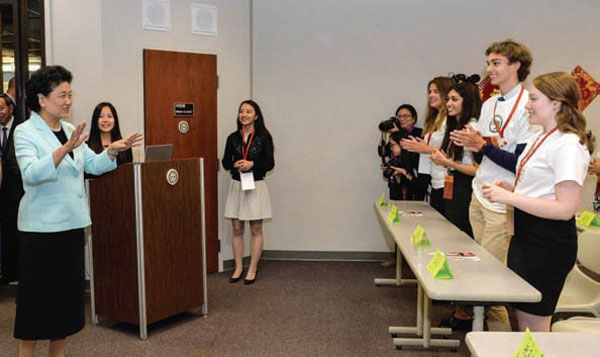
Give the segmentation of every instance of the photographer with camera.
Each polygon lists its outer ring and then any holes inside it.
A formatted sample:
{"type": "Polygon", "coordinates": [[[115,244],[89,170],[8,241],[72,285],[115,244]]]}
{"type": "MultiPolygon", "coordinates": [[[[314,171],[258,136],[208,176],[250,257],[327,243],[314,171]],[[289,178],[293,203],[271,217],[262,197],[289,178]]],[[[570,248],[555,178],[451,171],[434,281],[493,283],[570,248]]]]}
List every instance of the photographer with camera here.
{"type": "Polygon", "coordinates": [[[400,130],[401,126],[400,120],[394,116],[380,122],[378,127],[381,133],[381,137],[378,146],[378,155],[381,157],[382,165],[385,164],[390,154],[390,149],[389,144],[387,138],[391,134],[400,130]]]}
{"type": "MultiPolygon", "coordinates": [[[[382,161],[382,166],[392,167],[399,167],[396,159],[392,157],[391,147],[392,143],[386,140],[386,134],[390,134],[390,138],[395,133],[402,133],[401,138],[408,138],[409,135],[420,137],[423,129],[415,127],[417,119],[417,113],[414,107],[409,104],[402,104],[395,110],[395,116],[383,121],[378,125],[381,132],[381,141],[378,147],[378,151],[382,161]]],[[[419,160],[419,154],[408,152],[402,150],[403,161],[402,168],[407,169],[406,174],[411,175],[411,180],[416,178],[416,174],[419,160]]],[[[412,183],[403,186],[403,192],[398,192],[390,193],[391,199],[404,200],[415,200],[415,192],[412,183]]],[[[392,172],[388,170],[389,175],[386,177],[384,169],[384,177],[389,180],[392,172]]],[[[396,142],[400,145],[400,140],[396,142]]],[[[389,186],[391,191],[393,186],[389,186]]],[[[419,199],[424,200],[424,196],[419,199]]]]}
{"type": "MultiPolygon", "coordinates": [[[[415,127],[418,118],[416,109],[411,104],[401,104],[396,111],[396,117],[400,122],[401,129],[403,129],[407,132],[409,136],[418,137],[422,137],[423,128],[415,127]]],[[[414,152],[408,152],[411,166],[413,169],[413,176],[416,181],[418,177],[419,153],[414,152]]],[[[411,200],[418,200],[422,201],[426,198],[424,193],[417,193],[414,183],[411,187],[412,191],[411,200]]]]}
{"type": "Polygon", "coordinates": [[[408,133],[402,129],[391,134],[388,143],[390,160],[381,165],[383,175],[388,181],[388,186],[390,190],[390,200],[414,200],[414,193],[412,188],[413,170],[410,159],[410,153],[402,149],[400,145],[401,140],[408,137],[408,133]]]}
{"type": "MultiPolygon", "coordinates": [[[[416,168],[415,163],[418,164],[418,155],[403,150],[399,144],[403,138],[408,138],[411,132],[414,135],[420,135],[422,129],[413,127],[416,121],[416,110],[410,104],[403,104],[396,111],[396,116],[383,121],[378,125],[381,132],[381,140],[377,150],[382,162],[383,177],[388,180],[389,196],[391,200],[414,200],[414,191],[412,183],[416,173],[416,168]],[[389,141],[386,139],[389,133],[389,141]]],[[[395,265],[396,261],[395,256],[381,264],[385,267],[390,267],[395,265]]],[[[393,250],[395,255],[396,249],[393,250]]]]}

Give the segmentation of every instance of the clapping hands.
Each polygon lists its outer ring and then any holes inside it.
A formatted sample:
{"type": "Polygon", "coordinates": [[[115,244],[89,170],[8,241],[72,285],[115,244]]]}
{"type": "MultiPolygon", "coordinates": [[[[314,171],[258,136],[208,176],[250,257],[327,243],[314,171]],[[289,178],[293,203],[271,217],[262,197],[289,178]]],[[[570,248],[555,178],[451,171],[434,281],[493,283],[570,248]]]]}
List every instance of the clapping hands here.
{"type": "Polygon", "coordinates": [[[143,135],[139,132],[135,132],[130,134],[124,138],[115,142],[111,143],[107,150],[109,155],[114,156],[118,155],[118,153],[140,145],[143,138],[143,135]]]}

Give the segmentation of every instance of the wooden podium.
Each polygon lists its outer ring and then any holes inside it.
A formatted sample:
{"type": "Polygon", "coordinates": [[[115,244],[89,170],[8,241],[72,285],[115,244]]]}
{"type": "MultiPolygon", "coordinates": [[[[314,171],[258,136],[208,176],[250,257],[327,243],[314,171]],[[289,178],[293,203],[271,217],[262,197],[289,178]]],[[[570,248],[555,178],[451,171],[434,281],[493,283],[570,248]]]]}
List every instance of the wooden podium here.
{"type": "Polygon", "coordinates": [[[203,159],[180,160],[146,163],[125,164],[95,180],[88,180],[88,188],[92,223],[92,236],[90,240],[91,294],[92,322],[97,325],[99,315],[118,321],[139,325],[141,339],[147,339],[147,325],[174,315],[200,307],[205,315],[207,311],[203,159]]]}

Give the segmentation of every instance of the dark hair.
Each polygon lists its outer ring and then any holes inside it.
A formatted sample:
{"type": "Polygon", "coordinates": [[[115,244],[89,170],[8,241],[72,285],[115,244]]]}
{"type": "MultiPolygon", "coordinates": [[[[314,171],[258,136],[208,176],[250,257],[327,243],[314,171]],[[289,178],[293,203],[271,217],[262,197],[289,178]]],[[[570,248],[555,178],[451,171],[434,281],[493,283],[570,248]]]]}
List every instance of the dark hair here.
{"type": "Polygon", "coordinates": [[[37,113],[39,112],[41,108],[39,102],[38,94],[41,94],[46,97],[59,85],[64,82],[71,83],[73,77],[70,71],[61,66],[57,65],[55,66],[49,66],[40,68],[32,74],[26,86],[26,102],[28,107],[33,111],[37,113]]]}
{"type": "Polygon", "coordinates": [[[13,106],[13,110],[14,110],[15,104],[11,98],[10,96],[5,93],[0,93],[0,98],[4,99],[6,105],[9,106],[13,106]]]}
{"type": "Polygon", "coordinates": [[[492,43],[486,50],[485,55],[488,56],[492,53],[497,53],[506,57],[511,65],[516,62],[520,62],[520,66],[517,72],[518,76],[519,82],[524,82],[530,72],[530,70],[533,60],[531,52],[526,46],[511,39],[503,40],[505,41],[492,43]]]}
{"type": "MultiPolygon", "coordinates": [[[[94,109],[92,116],[90,132],[88,141],[88,145],[93,151],[97,153],[101,153],[104,149],[102,144],[100,131],[98,125],[99,117],[101,113],[103,108],[108,107],[113,115],[114,121],[114,125],[111,131],[111,142],[117,141],[123,139],[120,130],[118,116],[117,112],[115,108],[111,103],[107,102],[100,102],[94,109]]],[[[120,152],[119,155],[122,156],[122,163],[125,158],[125,152],[120,152]]]]}
{"type": "Polygon", "coordinates": [[[455,90],[463,99],[461,112],[459,117],[451,116],[447,117],[445,134],[440,148],[448,154],[448,157],[456,161],[462,160],[464,151],[463,146],[451,145],[450,134],[453,130],[460,130],[465,128],[473,118],[478,119],[480,115],[482,103],[477,85],[471,81],[463,81],[451,87],[448,92],[455,90]]]}
{"type": "Polygon", "coordinates": [[[397,131],[391,134],[390,133],[389,140],[393,140],[398,143],[400,143],[402,139],[407,139],[410,135],[407,130],[401,129],[397,131]]]}
{"type": "MultiPolygon", "coordinates": [[[[265,126],[264,122],[264,118],[261,110],[259,106],[255,101],[251,100],[245,100],[240,103],[238,110],[238,116],[236,117],[237,127],[238,131],[242,129],[242,125],[239,120],[239,111],[242,105],[247,104],[253,107],[254,110],[257,117],[254,123],[254,129],[257,134],[267,137],[269,140],[266,141],[272,146],[272,137],[270,133],[265,126]]],[[[269,148],[272,152],[273,147],[269,148]]]]}
{"type": "Polygon", "coordinates": [[[395,114],[397,117],[398,115],[398,114],[401,109],[405,109],[409,111],[414,119],[413,126],[417,121],[418,117],[417,116],[417,112],[413,106],[409,104],[402,104],[396,109],[395,114]]]}

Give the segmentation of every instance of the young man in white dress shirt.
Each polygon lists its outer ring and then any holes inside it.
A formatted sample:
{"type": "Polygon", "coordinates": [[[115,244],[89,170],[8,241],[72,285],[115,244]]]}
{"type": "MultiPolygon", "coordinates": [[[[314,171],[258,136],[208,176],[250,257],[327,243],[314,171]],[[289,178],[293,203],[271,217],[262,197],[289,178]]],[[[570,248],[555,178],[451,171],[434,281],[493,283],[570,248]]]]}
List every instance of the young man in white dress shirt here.
{"type": "MultiPolygon", "coordinates": [[[[493,85],[500,87],[500,93],[489,98],[483,105],[476,130],[467,130],[455,131],[450,135],[455,144],[467,147],[474,152],[476,161],[481,160],[473,182],[473,193],[469,210],[469,217],[475,240],[502,262],[505,262],[510,239],[507,229],[507,216],[506,205],[491,202],[482,195],[482,184],[494,182],[498,180],[514,181],[515,168],[518,157],[523,150],[530,136],[535,133],[537,128],[530,127],[525,106],[528,101],[528,92],[521,83],[527,78],[532,62],[532,55],[527,47],[510,39],[491,44],[486,51],[487,61],[487,72],[493,85]]],[[[496,331],[511,331],[510,324],[506,308],[502,306],[493,306],[488,310],[487,317],[488,329],[496,331]]],[[[468,315],[459,316],[463,311],[459,311],[454,318],[468,317],[468,315]]]]}

